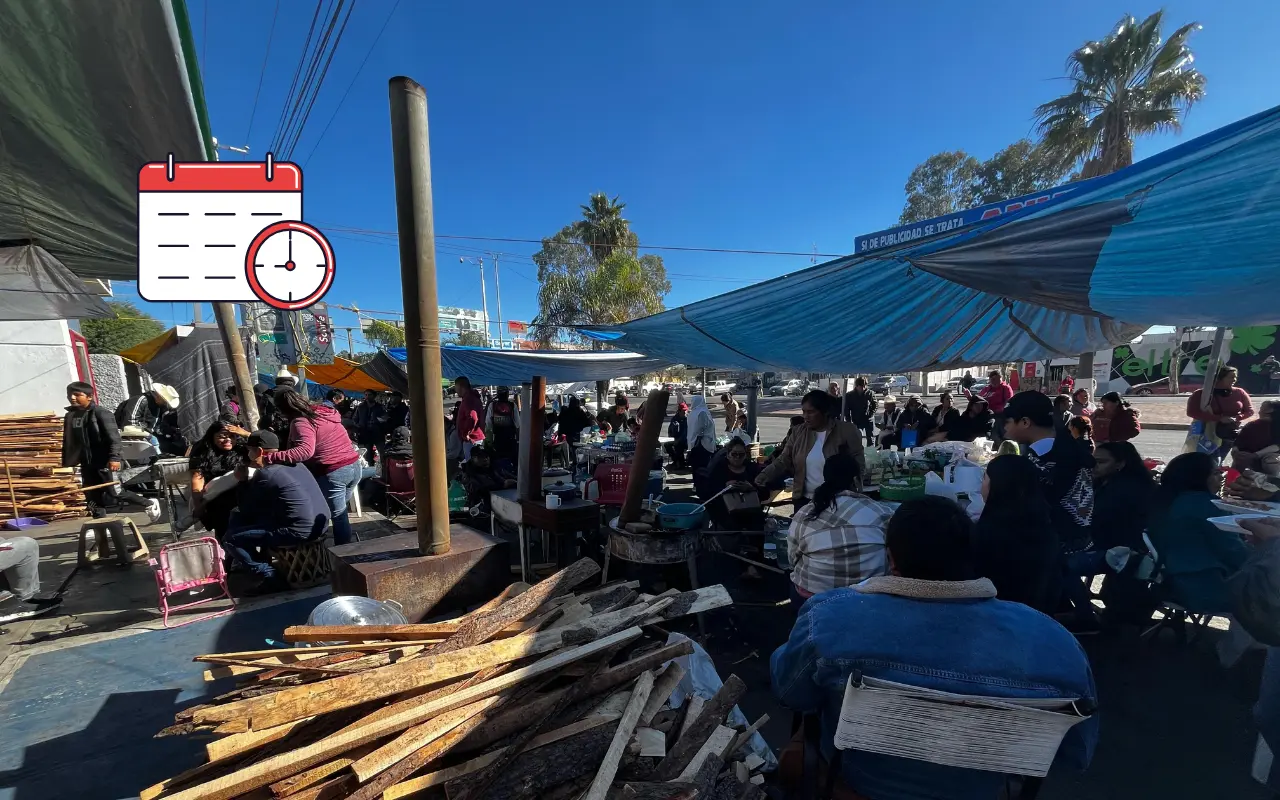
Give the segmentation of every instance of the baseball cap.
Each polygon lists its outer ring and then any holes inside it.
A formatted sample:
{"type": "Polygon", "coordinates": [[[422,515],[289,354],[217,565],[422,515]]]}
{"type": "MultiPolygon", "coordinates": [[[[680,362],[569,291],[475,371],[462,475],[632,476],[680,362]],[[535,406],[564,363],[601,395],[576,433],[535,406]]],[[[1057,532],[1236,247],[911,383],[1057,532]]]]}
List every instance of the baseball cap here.
{"type": "Polygon", "coordinates": [[[1053,427],[1053,401],[1046,395],[1038,391],[1031,390],[1015,394],[1006,405],[1003,414],[1006,420],[1016,421],[1025,418],[1030,420],[1032,424],[1041,427],[1053,427]]]}
{"type": "Polygon", "coordinates": [[[247,442],[249,446],[267,450],[278,450],[280,446],[279,439],[275,433],[269,430],[259,430],[252,433],[248,438],[247,442]]]}

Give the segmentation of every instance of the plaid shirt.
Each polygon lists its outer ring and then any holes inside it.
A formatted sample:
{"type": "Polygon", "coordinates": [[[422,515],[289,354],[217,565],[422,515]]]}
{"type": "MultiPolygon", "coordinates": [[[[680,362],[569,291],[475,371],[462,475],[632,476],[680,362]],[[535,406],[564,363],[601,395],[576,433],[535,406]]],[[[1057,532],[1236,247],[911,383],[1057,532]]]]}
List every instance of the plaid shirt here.
{"type": "Polygon", "coordinates": [[[845,491],[836,495],[832,505],[815,518],[812,504],[805,506],[793,518],[788,538],[788,554],[794,568],[791,579],[801,591],[813,594],[856,584],[869,577],[885,575],[888,569],[884,529],[893,513],[886,507],[854,491],[845,491]]]}

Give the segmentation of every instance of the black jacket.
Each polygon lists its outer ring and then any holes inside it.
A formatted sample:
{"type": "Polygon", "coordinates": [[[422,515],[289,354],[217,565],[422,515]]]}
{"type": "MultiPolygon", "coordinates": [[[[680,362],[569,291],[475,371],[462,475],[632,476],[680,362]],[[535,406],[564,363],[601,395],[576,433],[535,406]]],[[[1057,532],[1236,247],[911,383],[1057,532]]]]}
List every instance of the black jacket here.
{"type": "Polygon", "coordinates": [[[121,440],[114,415],[94,402],[84,409],[68,405],[64,423],[64,433],[62,455],[62,466],[79,466],[100,470],[106,469],[109,463],[121,460],[121,440]]]}
{"type": "Polygon", "coordinates": [[[687,415],[680,415],[678,414],[672,417],[668,427],[668,435],[677,441],[676,442],[687,446],[687,441],[688,419],[687,415]]]}
{"type": "Polygon", "coordinates": [[[862,390],[856,388],[845,394],[845,417],[846,421],[861,425],[871,420],[877,409],[877,403],[874,393],[868,389],[862,390]]]}
{"type": "Polygon", "coordinates": [[[119,430],[132,425],[149,433],[155,432],[162,411],[149,392],[129,397],[116,408],[114,419],[119,430]]]}
{"type": "Polygon", "coordinates": [[[1092,543],[1091,530],[1095,499],[1093,480],[1094,458],[1082,441],[1074,439],[1069,433],[1057,435],[1051,448],[1044,456],[1038,456],[1032,448],[1027,448],[1027,456],[1041,472],[1041,481],[1050,509],[1050,517],[1064,553],[1069,554],[1088,549],[1092,543]]]}
{"type": "Polygon", "coordinates": [[[991,580],[996,587],[998,599],[1024,604],[1051,616],[1056,611],[1061,589],[1060,547],[1056,533],[1050,521],[1047,509],[1040,505],[1035,512],[1024,518],[1016,514],[1003,514],[997,509],[987,508],[977,523],[973,539],[973,553],[980,575],[991,580]]]}
{"type": "Polygon", "coordinates": [[[990,437],[993,429],[993,415],[989,410],[985,410],[976,417],[971,416],[966,413],[960,414],[953,420],[946,425],[947,440],[971,442],[978,438],[990,437]]]}
{"type": "Polygon", "coordinates": [[[1095,549],[1104,550],[1117,546],[1125,546],[1135,550],[1145,550],[1142,535],[1147,525],[1148,517],[1155,494],[1155,483],[1151,480],[1142,480],[1140,475],[1120,472],[1095,485],[1095,505],[1090,527],[1095,549]]]}
{"type": "Polygon", "coordinates": [[[260,469],[246,482],[241,485],[239,499],[239,522],[241,527],[249,526],[275,532],[288,533],[303,539],[312,539],[323,535],[328,525],[330,514],[328,504],[314,477],[303,464],[274,464],[260,469]]]}

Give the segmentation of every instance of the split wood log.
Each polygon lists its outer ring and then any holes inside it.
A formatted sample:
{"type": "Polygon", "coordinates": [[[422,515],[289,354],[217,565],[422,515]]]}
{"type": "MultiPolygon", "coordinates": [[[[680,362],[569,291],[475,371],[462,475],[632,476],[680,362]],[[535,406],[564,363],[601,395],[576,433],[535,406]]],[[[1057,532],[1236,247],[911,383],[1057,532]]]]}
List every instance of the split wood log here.
{"type": "MultiPolygon", "coordinates": [[[[383,795],[383,800],[396,800],[472,774],[496,762],[510,748],[504,747],[455,766],[403,781],[388,788],[383,795]]],[[[590,717],[559,729],[541,735],[531,740],[526,748],[526,753],[530,751],[611,722],[615,722],[619,717],[615,715],[590,717]]]]}
{"type": "Polygon", "coordinates": [[[707,701],[699,696],[695,695],[689,698],[679,733],[677,738],[684,736],[702,712],[707,701]]]}
{"type": "MultiPolygon", "coordinates": [[[[349,792],[355,785],[354,776],[348,775],[339,775],[323,782],[290,795],[285,796],[280,800],[339,800],[348,796],[349,792]]],[[[241,800],[248,800],[246,797],[241,800]]]]}
{"type": "Polygon", "coordinates": [[[635,684],[628,704],[623,714],[613,739],[583,800],[604,800],[612,783],[625,750],[637,725],[654,686],[654,679],[652,671],[646,671],[640,675],[635,684]]]}
{"type": "Polygon", "coordinates": [[[624,800],[692,800],[698,797],[697,787],[690,783],[660,782],[648,782],[632,781],[623,784],[620,796],[624,800]]]}
{"type": "Polygon", "coordinates": [[[298,720],[270,728],[249,731],[228,736],[209,742],[206,746],[206,756],[210,762],[220,761],[270,743],[281,740],[313,719],[315,717],[306,717],[298,720]]]}
{"type": "Polygon", "coordinates": [[[451,621],[460,622],[472,617],[482,615],[491,611],[511,599],[530,589],[531,585],[523,581],[517,581],[507,587],[495,597],[467,613],[451,621]]]}
{"type": "Polygon", "coordinates": [[[671,780],[680,775],[713,732],[723,721],[745,692],[746,687],[742,680],[735,675],[731,675],[704,708],[695,721],[669,749],[667,757],[658,765],[653,776],[655,780],[671,780]]]}
{"type": "Polygon", "coordinates": [[[692,780],[701,769],[707,759],[714,756],[723,760],[728,750],[731,746],[736,736],[736,730],[722,725],[715,729],[682,772],[675,780],[680,781],[692,780]]]}
{"type": "Polygon", "coordinates": [[[650,723],[658,712],[669,699],[673,691],[685,674],[685,669],[679,663],[672,661],[656,679],[654,688],[641,715],[640,724],[646,726],[650,723]]]}
{"type": "MultiPolygon", "coordinates": [[[[560,701],[571,689],[564,689],[534,698],[520,708],[505,712],[492,721],[482,726],[458,749],[461,753],[480,749],[523,730],[531,720],[549,716],[560,701]]],[[[584,687],[581,698],[601,693],[635,679],[646,670],[657,668],[669,660],[692,653],[692,643],[686,640],[671,644],[643,656],[603,670],[592,678],[579,681],[584,687]]]]}
{"type": "Polygon", "coordinates": [[[609,638],[551,655],[530,666],[449,695],[436,701],[342,734],[336,734],[311,745],[254,764],[212,781],[189,788],[174,795],[172,800],[226,800],[298,773],[359,746],[367,744],[417,724],[495,695],[524,681],[555,672],[567,664],[586,658],[591,658],[636,638],[642,632],[637,628],[627,630],[609,638]]]}

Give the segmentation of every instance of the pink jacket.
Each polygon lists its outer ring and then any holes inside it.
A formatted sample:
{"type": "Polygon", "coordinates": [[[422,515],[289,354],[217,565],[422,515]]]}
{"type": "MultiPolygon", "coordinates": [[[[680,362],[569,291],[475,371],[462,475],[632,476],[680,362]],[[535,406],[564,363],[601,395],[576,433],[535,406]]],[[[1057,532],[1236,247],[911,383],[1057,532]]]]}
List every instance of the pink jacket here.
{"type": "Polygon", "coordinates": [[[460,440],[475,443],[485,440],[483,427],[480,422],[483,416],[483,405],[477,390],[471,389],[460,398],[460,404],[455,422],[460,440]]]}
{"type": "Polygon", "coordinates": [[[267,464],[280,463],[303,463],[314,475],[321,476],[353,463],[359,458],[336,410],[326,406],[312,406],[317,417],[314,421],[302,416],[291,422],[287,449],[265,455],[264,460],[267,464]]]}

